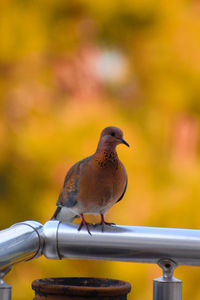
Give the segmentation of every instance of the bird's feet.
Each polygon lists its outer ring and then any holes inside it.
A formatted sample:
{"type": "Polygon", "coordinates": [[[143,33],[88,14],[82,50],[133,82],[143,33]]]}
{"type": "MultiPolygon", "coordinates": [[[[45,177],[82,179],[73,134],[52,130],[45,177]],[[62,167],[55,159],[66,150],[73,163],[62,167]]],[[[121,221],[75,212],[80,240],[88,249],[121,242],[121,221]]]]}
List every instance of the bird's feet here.
{"type": "Polygon", "coordinates": [[[80,214],[81,220],[81,222],[78,228],[78,231],[80,231],[83,226],[85,227],[90,235],[92,235],[89,229],[89,224],[91,223],[86,222],[84,218],[83,214],[80,214]]]}
{"type": "Polygon", "coordinates": [[[105,221],[104,216],[103,214],[99,214],[101,215],[101,222],[96,224],[97,225],[101,225],[102,227],[102,233],[104,230],[105,225],[111,226],[116,224],[114,223],[110,223],[105,221]]]}

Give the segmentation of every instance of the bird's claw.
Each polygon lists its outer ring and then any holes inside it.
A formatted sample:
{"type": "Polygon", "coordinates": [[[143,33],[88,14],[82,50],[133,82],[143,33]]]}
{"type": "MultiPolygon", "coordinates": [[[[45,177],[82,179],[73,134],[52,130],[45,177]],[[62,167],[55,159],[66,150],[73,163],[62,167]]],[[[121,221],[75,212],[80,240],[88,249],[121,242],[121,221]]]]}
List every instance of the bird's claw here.
{"type": "Polygon", "coordinates": [[[106,222],[104,218],[103,214],[101,214],[101,222],[100,223],[96,223],[95,226],[101,225],[102,227],[102,233],[104,230],[105,225],[112,226],[113,225],[117,225],[114,223],[106,222]]]}
{"type": "Polygon", "coordinates": [[[92,235],[89,229],[89,227],[90,223],[87,223],[84,218],[83,215],[83,214],[80,215],[81,219],[81,222],[78,228],[78,231],[80,231],[83,226],[85,227],[90,235],[92,235]]]}
{"type": "Polygon", "coordinates": [[[113,225],[117,225],[115,223],[105,222],[106,221],[100,223],[102,226],[102,232],[104,232],[104,229],[105,225],[112,226],[113,225]]]}
{"type": "Polygon", "coordinates": [[[83,225],[87,230],[90,235],[92,235],[89,229],[89,225],[92,225],[96,227],[96,226],[101,225],[102,227],[102,232],[104,232],[104,229],[105,225],[112,226],[117,224],[114,223],[106,222],[104,218],[104,216],[105,215],[101,214],[101,221],[100,223],[92,224],[85,221],[83,214],[80,214],[81,220],[81,222],[78,228],[78,232],[79,231],[82,229],[83,225]]]}

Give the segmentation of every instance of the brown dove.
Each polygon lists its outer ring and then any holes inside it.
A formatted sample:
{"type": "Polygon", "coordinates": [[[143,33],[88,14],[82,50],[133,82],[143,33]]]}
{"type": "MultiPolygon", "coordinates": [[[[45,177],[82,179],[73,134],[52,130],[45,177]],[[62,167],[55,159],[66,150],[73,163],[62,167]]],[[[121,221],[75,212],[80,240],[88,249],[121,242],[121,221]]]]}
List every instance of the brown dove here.
{"type": "Polygon", "coordinates": [[[52,218],[52,219],[67,222],[72,222],[78,215],[82,219],[78,231],[84,226],[87,230],[89,234],[91,234],[87,223],[84,217],[84,214],[100,214],[101,218],[102,232],[105,224],[110,225],[114,223],[105,222],[104,216],[108,209],[121,200],[126,192],[127,184],[127,174],[124,166],[118,157],[116,150],[116,146],[120,144],[129,145],[123,138],[123,133],[119,128],[111,126],[113,127],[106,127],[101,133],[96,152],[92,155],[78,162],[72,166],[66,175],[64,182],[64,185],[60,193],[57,203],[57,208],[52,218]]]}

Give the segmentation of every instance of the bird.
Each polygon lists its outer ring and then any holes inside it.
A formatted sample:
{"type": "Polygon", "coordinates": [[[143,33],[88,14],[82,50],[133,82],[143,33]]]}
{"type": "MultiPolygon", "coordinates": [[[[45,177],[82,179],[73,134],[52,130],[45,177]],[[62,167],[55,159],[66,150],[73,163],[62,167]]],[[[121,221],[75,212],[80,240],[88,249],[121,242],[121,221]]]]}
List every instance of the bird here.
{"type": "Polygon", "coordinates": [[[121,200],[126,192],[128,180],[126,169],[118,157],[116,148],[120,143],[130,147],[123,137],[123,133],[121,129],[113,126],[110,126],[103,129],[101,133],[97,148],[95,153],[79,161],[72,166],[67,173],[65,178],[63,187],[60,193],[56,204],[57,208],[51,220],[58,220],[64,222],[72,222],[75,218],[80,217],[81,221],[77,231],[80,231],[82,227],[85,227],[90,235],[91,235],[89,228],[90,223],[86,222],[84,215],[87,214],[99,214],[101,217],[101,222],[99,223],[102,227],[102,231],[104,231],[104,225],[113,225],[114,223],[106,222],[104,215],[113,205],[121,200]]]}

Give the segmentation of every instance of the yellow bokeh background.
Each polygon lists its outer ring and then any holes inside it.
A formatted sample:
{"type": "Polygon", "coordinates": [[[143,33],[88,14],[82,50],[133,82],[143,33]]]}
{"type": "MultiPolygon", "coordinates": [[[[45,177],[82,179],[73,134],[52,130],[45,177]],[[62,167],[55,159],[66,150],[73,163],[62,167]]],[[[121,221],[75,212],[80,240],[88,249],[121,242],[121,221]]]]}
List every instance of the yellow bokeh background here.
{"type": "MultiPolygon", "coordinates": [[[[1,230],[19,221],[32,219],[44,224],[53,214],[56,202],[67,171],[75,162],[93,153],[96,149],[100,133],[104,127],[112,125],[120,127],[124,133],[124,137],[131,146],[129,149],[123,146],[118,146],[118,153],[127,170],[129,182],[125,197],[107,213],[106,219],[117,224],[190,228],[199,228],[200,170],[199,128],[200,96],[200,5],[199,1],[181,1],[123,0],[70,1],[58,0],[10,0],[1,2],[0,19],[0,102],[0,218],[1,230]]],[[[33,299],[32,280],[47,277],[80,276],[107,277],[129,281],[133,288],[128,300],[146,300],[152,298],[152,280],[161,275],[160,269],[155,265],[115,262],[72,260],[53,261],[41,257],[35,260],[15,265],[5,280],[13,286],[13,300],[33,299]]],[[[175,272],[175,276],[183,280],[183,299],[200,299],[200,289],[198,283],[200,272],[198,267],[179,267],[175,272]]]]}

